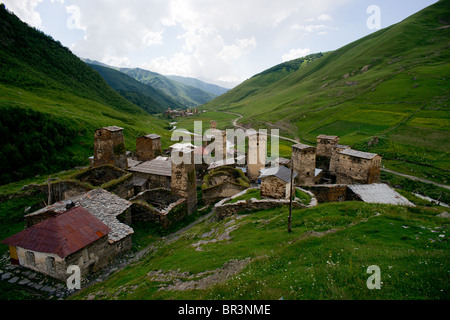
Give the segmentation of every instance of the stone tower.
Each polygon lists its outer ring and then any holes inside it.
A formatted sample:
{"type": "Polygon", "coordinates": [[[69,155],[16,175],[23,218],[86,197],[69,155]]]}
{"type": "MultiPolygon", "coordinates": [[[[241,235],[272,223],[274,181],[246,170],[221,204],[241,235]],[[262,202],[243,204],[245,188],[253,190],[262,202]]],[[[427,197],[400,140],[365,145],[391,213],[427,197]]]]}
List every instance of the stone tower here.
{"type": "Polygon", "coordinates": [[[260,170],[265,168],[266,164],[267,144],[267,135],[258,133],[257,132],[253,132],[248,134],[248,142],[249,140],[247,159],[247,171],[248,177],[250,181],[256,181],[260,175],[260,170]]]}
{"type": "Polygon", "coordinates": [[[339,137],[337,136],[319,135],[317,138],[316,167],[328,171],[330,166],[330,163],[334,147],[339,144],[339,137]]]}
{"type": "Polygon", "coordinates": [[[292,156],[291,163],[293,167],[295,172],[298,174],[296,180],[296,185],[305,186],[315,185],[315,178],[316,156],[316,148],[308,145],[302,144],[297,144],[292,147],[292,156]]]}
{"type": "Polygon", "coordinates": [[[149,135],[138,137],[136,141],[136,155],[138,161],[148,161],[152,160],[156,158],[162,154],[161,145],[161,136],[154,134],[149,134],[149,135]]]}
{"type": "Polygon", "coordinates": [[[197,197],[196,178],[196,174],[194,160],[194,151],[185,149],[179,152],[189,153],[191,159],[190,163],[180,162],[182,163],[177,163],[177,161],[172,161],[171,189],[172,193],[187,199],[188,214],[192,213],[196,210],[197,206],[197,197]]]}
{"type": "Polygon", "coordinates": [[[123,128],[115,126],[110,126],[99,129],[95,131],[94,144],[94,156],[93,163],[94,167],[105,165],[113,165],[120,168],[125,170],[128,168],[127,161],[126,150],[124,141],[123,128]]]}

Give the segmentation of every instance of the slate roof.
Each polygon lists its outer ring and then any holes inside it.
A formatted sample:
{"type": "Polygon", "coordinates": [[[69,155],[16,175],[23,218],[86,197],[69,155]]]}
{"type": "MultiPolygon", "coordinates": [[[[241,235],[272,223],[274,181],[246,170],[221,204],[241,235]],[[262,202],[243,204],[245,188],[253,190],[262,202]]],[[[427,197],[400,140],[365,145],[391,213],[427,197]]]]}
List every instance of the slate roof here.
{"type": "Polygon", "coordinates": [[[156,134],[147,134],[149,135],[145,135],[145,137],[153,140],[155,139],[159,139],[162,137],[156,134]]]}
{"type": "Polygon", "coordinates": [[[410,201],[405,198],[385,184],[370,184],[366,185],[349,185],[348,187],[363,201],[367,203],[372,203],[389,204],[396,205],[415,206],[410,201]]]}
{"type": "Polygon", "coordinates": [[[111,230],[109,227],[88,211],[82,207],[75,207],[67,211],[47,219],[20,232],[2,241],[3,244],[19,247],[29,250],[39,252],[56,254],[63,259],[68,256],[80,250],[90,244],[109,234],[111,230]]]}
{"type": "Polygon", "coordinates": [[[112,243],[119,241],[129,235],[134,233],[134,230],[129,226],[117,220],[117,216],[121,215],[126,210],[131,206],[131,202],[130,202],[102,189],[94,189],[84,194],[62,201],[56,203],[46,207],[28,215],[27,216],[37,215],[47,211],[62,212],[66,212],[66,206],[69,202],[73,202],[77,206],[83,207],[108,226],[112,230],[108,235],[109,242],[112,243]]]}
{"type": "MultiPolygon", "coordinates": [[[[261,174],[258,179],[263,179],[272,176],[274,176],[282,180],[288,184],[291,180],[291,170],[284,166],[279,166],[281,167],[274,167],[263,170],[261,170],[261,174]]],[[[294,180],[297,175],[298,174],[294,172],[293,176],[294,180]]]]}
{"type": "Polygon", "coordinates": [[[356,150],[350,149],[346,149],[338,152],[341,154],[348,155],[354,157],[366,159],[370,160],[374,158],[378,154],[364,152],[356,150]]]}
{"type": "Polygon", "coordinates": [[[140,173],[156,175],[165,176],[172,176],[172,160],[168,157],[158,157],[150,161],[146,161],[129,169],[130,172],[136,172],[140,173]]]}
{"type": "Polygon", "coordinates": [[[116,126],[111,126],[107,127],[101,128],[112,132],[116,131],[120,131],[124,129],[123,128],[116,126]]]}
{"type": "Polygon", "coordinates": [[[317,138],[317,139],[321,139],[334,140],[340,137],[336,136],[324,135],[320,135],[317,138]]]}
{"type": "Polygon", "coordinates": [[[315,148],[315,147],[308,145],[300,143],[296,144],[293,147],[293,148],[302,149],[300,150],[304,149],[315,148]]]}

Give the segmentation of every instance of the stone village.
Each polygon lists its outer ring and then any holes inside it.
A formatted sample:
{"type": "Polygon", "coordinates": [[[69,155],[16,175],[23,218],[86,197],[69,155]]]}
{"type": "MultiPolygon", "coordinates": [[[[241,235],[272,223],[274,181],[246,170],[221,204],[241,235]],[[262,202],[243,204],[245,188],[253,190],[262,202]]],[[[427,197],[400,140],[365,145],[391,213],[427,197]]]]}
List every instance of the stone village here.
{"type": "Polygon", "coordinates": [[[90,159],[90,167],[82,171],[72,181],[54,181],[45,185],[28,187],[39,188],[49,197],[48,206],[25,216],[25,229],[0,242],[9,246],[10,264],[24,267],[62,281],[68,279],[67,268],[72,265],[77,265],[84,276],[102,269],[116,256],[132,248],[133,222],[143,222],[159,224],[165,228],[191,214],[197,210],[197,186],[201,187],[202,203],[212,205],[217,219],[240,212],[275,207],[289,203],[289,196],[294,188],[309,193],[313,200],[311,204],[304,204],[294,201],[295,207],[306,207],[318,202],[349,201],[359,201],[408,205],[413,205],[386,185],[380,183],[381,157],[376,154],[361,152],[339,144],[339,136],[318,135],[316,147],[299,143],[292,146],[292,159],[279,158],[274,162],[278,165],[270,168],[266,162],[267,136],[260,134],[248,135],[247,165],[237,164],[236,150],[227,149],[226,131],[216,130],[217,122],[211,121],[211,129],[224,139],[218,139],[223,145],[215,147],[215,151],[222,155],[223,160],[210,163],[189,161],[177,163],[169,156],[177,153],[192,159],[210,153],[209,144],[211,137],[202,140],[202,146],[197,147],[191,144],[175,144],[163,152],[160,135],[150,134],[136,139],[136,153],[128,152],[125,147],[123,129],[117,126],[105,127],[95,131],[94,142],[94,154],[90,159]],[[227,203],[229,199],[246,193],[253,188],[260,190],[261,198],[227,203]],[[87,182],[95,188],[86,188],[87,182]],[[224,156],[231,152],[231,157],[224,156]]]}

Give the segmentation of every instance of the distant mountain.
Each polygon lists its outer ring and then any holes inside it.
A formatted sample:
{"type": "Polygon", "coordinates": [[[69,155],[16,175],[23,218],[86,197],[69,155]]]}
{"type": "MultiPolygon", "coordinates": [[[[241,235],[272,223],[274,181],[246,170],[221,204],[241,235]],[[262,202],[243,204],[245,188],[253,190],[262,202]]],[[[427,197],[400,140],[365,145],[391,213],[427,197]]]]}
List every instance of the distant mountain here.
{"type": "Polygon", "coordinates": [[[167,76],[166,74],[166,77],[170,79],[202,90],[210,93],[214,95],[219,96],[229,91],[229,89],[223,88],[223,87],[208,83],[202,81],[198,79],[189,77],[184,77],[172,75],[167,76]]]}
{"type": "Polygon", "coordinates": [[[187,108],[196,107],[206,103],[217,97],[217,95],[213,94],[192,86],[184,84],[157,73],[137,68],[133,69],[125,68],[121,68],[120,71],[145,84],[149,85],[158,90],[171,97],[187,108]]]}
{"type": "Polygon", "coordinates": [[[14,181],[88,164],[88,158],[93,151],[94,130],[104,126],[116,125],[124,128],[126,149],[134,150],[136,137],[143,134],[156,133],[168,139],[167,122],[152,116],[121,96],[94,70],[73,54],[69,49],[42,32],[29,26],[7,10],[4,4],[0,4],[0,171],[0,185],[14,181]]]}
{"type": "Polygon", "coordinates": [[[148,85],[142,83],[124,73],[103,64],[96,62],[98,63],[92,64],[88,63],[88,65],[97,71],[104,78],[106,82],[122,96],[150,114],[161,113],[165,111],[169,108],[178,109],[183,107],[180,103],[174,100],[170,97],[148,85]]]}

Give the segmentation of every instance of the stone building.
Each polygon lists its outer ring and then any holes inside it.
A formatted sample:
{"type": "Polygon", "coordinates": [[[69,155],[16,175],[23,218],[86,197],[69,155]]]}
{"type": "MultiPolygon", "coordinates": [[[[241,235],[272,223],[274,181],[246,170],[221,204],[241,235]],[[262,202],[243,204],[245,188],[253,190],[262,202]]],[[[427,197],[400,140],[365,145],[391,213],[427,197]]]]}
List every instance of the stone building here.
{"type": "Polygon", "coordinates": [[[115,126],[110,126],[99,129],[95,131],[94,142],[94,154],[92,163],[94,167],[105,165],[113,165],[122,169],[126,170],[128,165],[127,164],[127,158],[125,145],[123,132],[123,128],[115,126]]]}
{"type": "Polygon", "coordinates": [[[317,138],[316,161],[316,167],[328,171],[330,166],[330,162],[333,152],[334,147],[339,144],[340,137],[336,136],[320,135],[317,138]]]}
{"type": "MultiPolygon", "coordinates": [[[[261,181],[261,186],[260,188],[262,197],[277,199],[284,199],[289,198],[291,191],[291,170],[284,166],[275,167],[263,170],[259,178],[261,181]]],[[[293,180],[298,176],[294,171],[293,176],[293,180]]]]}
{"type": "Polygon", "coordinates": [[[138,137],[136,140],[136,160],[143,162],[152,160],[162,155],[161,142],[161,136],[154,134],[149,134],[149,135],[138,137]]]}
{"type": "Polygon", "coordinates": [[[134,177],[133,179],[134,185],[134,193],[137,194],[147,189],[164,188],[170,189],[171,185],[172,173],[172,163],[171,158],[167,157],[158,157],[152,160],[141,163],[129,169],[128,171],[133,173],[134,177]]]}
{"type": "Polygon", "coordinates": [[[330,175],[335,176],[337,175],[337,172],[340,166],[340,156],[339,152],[348,149],[352,149],[348,146],[338,144],[333,146],[330,162],[329,171],[330,175]]]}
{"type": "Polygon", "coordinates": [[[51,205],[25,216],[26,228],[23,232],[13,236],[14,242],[8,241],[2,242],[17,248],[10,251],[12,259],[16,259],[22,265],[64,281],[68,277],[65,273],[68,265],[78,265],[83,275],[97,270],[107,265],[108,261],[123,252],[131,249],[133,229],[129,225],[131,221],[131,202],[117,196],[102,189],[95,189],[80,195],[51,205]]]}
{"type": "Polygon", "coordinates": [[[260,170],[264,169],[266,165],[267,145],[267,135],[254,132],[248,134],[248,142],[247,165],[247,175],[250,181],[257,181],[260,174],[260,170]]]}
{"type": "Polygon", "coordinates": [[[375,154],[349,149],[345,149],[338,152],[339,156],[339,165],[336,171],[336,184],[371,184],[379,182],[380,180],[381,156],[375,154]]]}
{"type": "Polygon", "coordinates": [[[294,170],[297,175],[296,181],[296,185],[315,185],[316,169],[316,148],[308,145],[302,144],[297,144],[292,147],[292,154],[291,165],[293,165],[294,170]]]}
{"type": "Polygon", "coordinates": [[[56,215],[26,229],[1,242],[9,246],[11,263],[25,267],[47,275],[63,281],[69,276],[66,272],[69,266],[76,265],[80,267],[81,277],[104,266],[108,263],[110,256],[108,238],[111,229],[88,211],[81,207],[74,207],[66,212],[56,215]]]}
{"type": "Polygon", "coordinates": [[[250,187],[249,180],[242,171],[231,166],[221,166],[210,170],[208,174],[204,178],[202,188],[202,201],[208,204],[230,197],[250,187]]]}
{"type": "Polygon", "coordinates": [[[146,223],[149,222],[159,224],[164,228],[169,228],[173,223],[182,220],[187,214],[187,210],[186,199],[173,194],[170,189],[162,188],[156,188],[158,189],[147,190],[139,194],[130,200],[132,203],[131,209],[133,222],[142,222],[146,223]]]}
{"type": "MultiPolygon", "coordinates": [[[[197,198],[196,177],[196,173],[194,161],[194,151],[189,149],[185,149],[179,152],[183,154],[183,155],[187,155],[190,161],[174,161],[172,159],[171,174],[171,189],[172,193],[187,199],[188,214],[190,214],[196,210],[197,206],[197,198]]],[[[180,158],[184,158],[181,155],[180,158]]]]}

